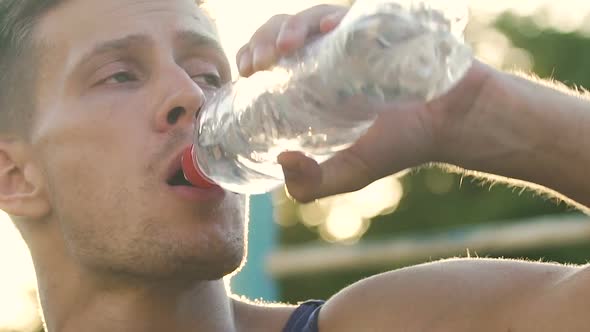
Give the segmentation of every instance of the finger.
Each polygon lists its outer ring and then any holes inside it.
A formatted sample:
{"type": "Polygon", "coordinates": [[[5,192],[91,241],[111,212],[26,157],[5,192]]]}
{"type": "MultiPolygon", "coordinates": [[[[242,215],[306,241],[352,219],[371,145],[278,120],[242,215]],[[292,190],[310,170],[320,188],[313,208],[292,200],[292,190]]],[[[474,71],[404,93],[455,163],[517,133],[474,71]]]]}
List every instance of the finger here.
{"type": "Polygon", "coordinates": [[[413,137],[420,127],[412,119],[416,118],[416,107],[402,104],[378,105],[363,102],[363,98],[352,98],[341,110],[347,114],[346,106],[352,110],[370,107],[377,113],[389,115],[378,120],[350,147],[337,153],[319,166],[319,170],[306,165],[297,164],[298,159],[292,162],[292,167],[284,167],[291,172],[286,179],[287,188],[292,197],[302,202],[309,202],[320,198],[358,190],[363,188],[379,178],[392,174],[409,167],[413,167],[423,163],[424,152],[418,147],[426,145],[420,143],[420,135],[413,137]],[[392,132],[392,124],[399,124],[402,128],[392,132]],[[398,142],[413,142],[410,144],[402,144],[398,142]],[[390,108],[395,106],[395,112],[390,108]]]}
{"type": "Polygon", "coordinates": [[[320,25],[320,32],[323,33],[327,33],[331,31],[337,27],[346,15],[347,13],[348,12],[343,10],[332,14],[325,17],[321,20],[320,25]]]}
{"type": "Polygon", "coordinates": [[[300,202],[305,203],[321,198],[337,194],[359,190],[375,180],[371,177],[371,172],[364,162],[356,157],[350,150],[346,150],[336,154],[331,158],[319,166],[314,160],[309,158],[298,152],[287,152],[280,155],[278,161],[282,165],[285,178],[285,182],[290,196],[300,202]]]}
{"type": "Polygon", "coordinates": [[[285,178],[285,182],[289,196],[299,201],[314,196],[314,194],[318,189],[321,182],[322,175],[320,167],[315,160],[307,157],[302,152],[285,152],[279,155],[278,160],[282,167],[285,178]]]}
{"type": "Polygon", "coordinates": [[[282,23],[290,16],[288,15],[275,15],[259,28],[253,35],[249,42],[240,49],[236,56],[236,63],[239,69],[240,74],[246,77],[251,75],[254,71],[266,69],[272,65],[278,57],[276,49],[276,39],[282,23]]]}
{"type": "Polygon", "coordinates": [[[249,44],[246,44],[239,50],[236,56],[236,63],[238,67],[238,70],[241,76],[246,77],[252,74],[252,53],[249,44]]]}
{"type": "Polygon", "coordinates": [[[279,56],[276,51],[275,47],[272,45],[267,45],[263,44],[256,47],[252,52],[252,71],[256,72],[270,68],[274,64],[275,64],[279,56]]]}
{"type": "Polygon", "coordinates": [[[334,156],[320,165],[321,179],[320,183],[314,187],[305,190],[301,188],[297,188],[300,198],[302,202],[309,202],[313,200],[338,194],[355,191],[363,188],[375,180],[371,176],[371,172],[365,163],[348,150],[344,150],[335,154],[334,156]]]}
{"type": "Polygon", "coordinates": [[[318,35],[321,31],[320,24],[323,18],[335,14],[335,12],[340,13],[347,12],[344,7],[332,5],[318,5],[288,18],[282,25],[276,40],[276,45],[279,52],[283,55],[288,54],[302,47],[310,36],[318,35]]]}
{"type": "Polygon", "coordinates": [[[307,28],[295,25],[288,20],[284,22],[280,30],[277,38],[276,45],[278,52],[282,55],[288,54],[297,49],[301,48],[305,43],[307,36],[308,31],[307,28]]]}

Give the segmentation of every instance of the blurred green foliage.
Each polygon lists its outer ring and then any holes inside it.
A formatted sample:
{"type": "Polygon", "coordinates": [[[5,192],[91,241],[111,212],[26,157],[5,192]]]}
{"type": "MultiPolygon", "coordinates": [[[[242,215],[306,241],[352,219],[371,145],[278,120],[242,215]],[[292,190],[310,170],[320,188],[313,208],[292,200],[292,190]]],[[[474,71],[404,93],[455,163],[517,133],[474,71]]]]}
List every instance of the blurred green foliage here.
{"type": "MultiPolygon", "coordinates": [[[[462,226],[486,222],[511,222],[516,219],[543,215],[577,213],[562,203],[527,190],[487,182],[455,174],[449,174],[437,169],[421,169],[403,177],[404,195],[399,207],[394,213],[376,218],[360,242],[408,234],[436,232],[462,226]]],[[[577,33],[563,33],[553,30],[544,30],[535,25],[532,19],[518,17],[505,13],[495,21],[494,26],[512,41],[514,46],[529,51],[534,61],[533,71],[542,78],[552,77],[571,86],[590,86],[590,77],[587,73],[590,68],[590,38],[577,33]]],[[[296,276],[280,279],[281,300],[293,303],[311,298],[325,299],[341,289],[362,278],[401,267],[388,265],[368,270],[341,271],[330,273],[296,276]]],[[[567,246],[515,252],[477,252],[480,257],[506,257],[574,263],[586,263],[590,245],[571,244],[567,246]]],[[[321,241],[317,232],[300,224],[281,229],[281,245],[296,245],[321,241]]],[[[432,261],[444,257],[431,257],[432,261]]]]}

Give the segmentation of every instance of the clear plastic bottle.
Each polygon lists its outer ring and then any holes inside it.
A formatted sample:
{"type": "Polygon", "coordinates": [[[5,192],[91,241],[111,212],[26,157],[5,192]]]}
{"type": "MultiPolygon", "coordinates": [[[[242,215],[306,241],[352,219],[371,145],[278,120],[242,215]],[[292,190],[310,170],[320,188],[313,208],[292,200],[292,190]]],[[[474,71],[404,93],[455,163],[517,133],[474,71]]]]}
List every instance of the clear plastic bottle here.
{"type": "Polygon", "coordinates": [[[464,75],[472,61],[471,49],[464,44],[461,35],[466,18],[449,17],[445,12],[419,1],[358,0],[341,23],[335,30],[312,43],[271,70],[257,73],[250,77],[223,88],[207,102],[196,121],[197,128],[192,154],[192,162],[183,162],[183,169],[188,180],[195,185],[203,187],[212,182],[230,191],[251,194],[268,192],[284,182],[282,170],[276,157],[285,150],[300,151],[320,162],[354,143],[370,127],[377,116],[369,107],[346,107],[350,100],[370,102],[427,101],[444,93],[464,75]]]}

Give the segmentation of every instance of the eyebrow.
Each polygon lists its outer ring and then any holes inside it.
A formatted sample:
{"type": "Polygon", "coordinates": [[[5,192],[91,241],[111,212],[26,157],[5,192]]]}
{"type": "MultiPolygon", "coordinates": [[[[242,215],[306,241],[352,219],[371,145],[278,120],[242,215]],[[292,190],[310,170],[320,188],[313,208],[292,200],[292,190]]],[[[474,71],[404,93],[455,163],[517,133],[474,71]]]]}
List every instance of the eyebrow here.
{"type": "Polygon", "coordinates": [[[176,35],[176,41],[183,44],[193,48],[202,47],[209,48],[221,53],[224,54],[224,50],[220,43],[214,38],[191,30],[181,30],[176,35]]]}
{"type": "MultiPolygon", "coordinates": [[[[124,51],[129,49],[136,45],[148,45],[153,43],[153,41],[149,36],[141,34],[133,34],[117,39],[107,41],[99,44],[83,56],[81,58],[73,68],[76,68],[92,59],[92,58],[102,54],[119,51],[124,51]]],[[[209,36],[190,30],[183,30],[176,33],[176,40],[181,43],[193,48],[202,47],[210,48],[216,51],[224,54],[224,50],[217,40],[209,36]]]]}
{"type": "Polygon", "coordinates": [[[111,40],[101,43],[97,45],[90,51],[85,54],[81,58],[73,68],[78,68],[79,66],[89,62],[92,58],[102,54],[119,51],[127,50],[135,45],[146,44],[151,44],[151,39],[146,35],[135,34],[133,35],[129,35],[122,38],[111,40]]]}

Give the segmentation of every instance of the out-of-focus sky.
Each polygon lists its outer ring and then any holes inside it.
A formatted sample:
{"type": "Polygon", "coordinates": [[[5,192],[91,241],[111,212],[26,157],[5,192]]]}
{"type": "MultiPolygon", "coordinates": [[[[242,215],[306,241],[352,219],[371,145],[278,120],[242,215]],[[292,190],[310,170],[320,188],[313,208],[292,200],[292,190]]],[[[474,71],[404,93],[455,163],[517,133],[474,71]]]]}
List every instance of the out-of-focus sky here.
{"type": "MultiPolygon", "coordinates": [[[[520,16],[531,16],[540,28],[552,28],[562,32],[568,32],[579,31],[585,34],[590,34],[590,1],[584,0],[564,0],[560,1],[548,0],[460,0],[468,4],[471,12],[471,16],[475,21],[485,23],[493,20],[501,13],[508,11],[520,16]]],[[[239,47],[245,43],[256,29],[260,25],[273,15],[279,13],[293,13],[319,3],[348,4],[349,0],[328,0],[324,1],[310,0],[251,0],[247,1],[231,0],[210,0],[210,6],[214,13],[219,13],[217,20],[227,53],[232,61],[239,47]]],[[[459,0],[431,0],[439,2],[450,1],[455,2],[459,0]]],[[[486,52],[480,52],[479,56],[486,52]]]]}
{"type": "MultiPolygon", "coordinates": [[[[498,67],[516,66],[527,70],[532,64],[530,58],[524,51],[514,48],[506,37],[486,24],[494,19],[499,14],[508,10],[522,16],[531,16],[539,27],[548,27],[564,32],[580,31],[585,34],[590,34],[590,0],[563,0],[559,1],[547,0],[471,0],[469,3],[474,23],[468,28],[479,40],[470,40],[478,57],[489,63],[498,67]]],[[[0,332],[9,331],[30,331],[40,324],[34,292],[34,277],[30,260],[26,247],[6,215],[0,212],[0,295],[0,332]]],[[[325,239],[332,241],[344,241],[358,238],[368,227],[367,218],[385,211],[393,209],[403,194],[403,190],[397,179],[389,178],[371,186],[362,192],[321,202],[316,206],[308,206],[300,211],[303,221],[311,223],[318,222],[318,215],[324,215],[322,232],[325,239]]],[[[210,9],[217,17],[217,21],[225,48],[232,63],[236,52],[260,25],[273,15],[279,13],[293,13],[318,3],[348,3],[344,0],[320,1],[308,0],[209,0],[210,9]]]]}

